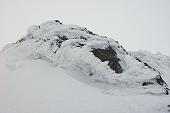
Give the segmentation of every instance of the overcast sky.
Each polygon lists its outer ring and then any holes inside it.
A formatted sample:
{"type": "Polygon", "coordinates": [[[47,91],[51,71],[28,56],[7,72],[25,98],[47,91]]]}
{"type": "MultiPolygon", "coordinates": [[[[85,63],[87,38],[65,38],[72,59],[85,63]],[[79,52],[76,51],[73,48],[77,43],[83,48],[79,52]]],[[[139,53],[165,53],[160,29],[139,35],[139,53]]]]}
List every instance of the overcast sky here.
{"type": "Polygon", "coordinates": [[[0,0],[0,36],[0,48],[2,48],[5,44],[14,42],[26,34],[27,28],[32,25],[39,24],[45,21],[56,19],[60,20],[63,24],[74,24],[86,27],[87,28],[100,35],[104,35],[116,39],[121,44],[129,51],[146,50],[150,51],[154,53],[158,51],[170,56],[170,0],[0,0]]]}

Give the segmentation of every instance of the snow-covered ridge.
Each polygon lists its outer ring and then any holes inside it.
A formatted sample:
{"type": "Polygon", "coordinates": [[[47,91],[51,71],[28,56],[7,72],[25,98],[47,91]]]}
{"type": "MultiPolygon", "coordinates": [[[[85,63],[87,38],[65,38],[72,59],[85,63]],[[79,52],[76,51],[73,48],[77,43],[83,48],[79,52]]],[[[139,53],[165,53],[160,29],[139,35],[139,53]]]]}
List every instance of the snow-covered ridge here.
{"type": "Polygon", "coordinates": [[[137,53],[133,53],[129,54],[119,43],[111,38],[106,37],[97,35],[83,27],[78,26],[74,25],[67,25],[63,24],[57,20],[45,22],[39,25],[35,25],[29,28],[26,35],[15,43],[10,45],[6,46],[1,53],[1,56],[5,56],[4,58],[10,62],[12,60],[16,65],[19,60],[27,58],[38,59],[44,59],[49,61],[54,64],[62,67],[73,71],[76,70],[82,72],[82,76],[86,76],[95,82],[103,84],[109,86],[109,93],[115,91],[116,88],[121,90],[125,89],[132,92],[133,93],[137,93],[144,94],[148,93],[153,94],[168,94],[168,87],[167,83],[163,79],[162,74],[167,77],[167,73],[156,68],[154,64],[155,60],[153,58],[153,62],[149,62],[147,61],[137,53]]]}

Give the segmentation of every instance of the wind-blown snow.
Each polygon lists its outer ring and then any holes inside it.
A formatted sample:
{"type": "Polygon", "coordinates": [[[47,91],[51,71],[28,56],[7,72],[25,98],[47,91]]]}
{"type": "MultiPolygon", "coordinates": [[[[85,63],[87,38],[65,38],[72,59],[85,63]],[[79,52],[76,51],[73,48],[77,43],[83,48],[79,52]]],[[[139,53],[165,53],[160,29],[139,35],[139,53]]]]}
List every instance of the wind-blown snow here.
{"type": "Polygon", "coordinates": [[[72,25],[65,25],[56,20],[57,21],[52,21],[46,22],[40,25],[35,25],[29,28],[26,35],[15,43],[7,45],[0,53],[0,113],[47,113],[51,112],[60,113],[118,113],[166,113],[170,108],[168,106],[170,103],[170,97],[163,94],[168,94],[168,87],[170,84],[170,57],[162,55],[156,55],[146,52],[128,52],[116,41],[110,38],[97,35],[83,27],[72,25]],[[116,56],[119,60],[118,62],[123,70],[123,72],[118,74],[108,66],[109,61],[105,61],[103,62],[93,54],[92,49],[100,49],[104,50],[110,48],[116,52],[116,56]],[[164,81],[159,83],[156,79],[162,77],[164,81]]]}
{"type": "Polygon", "coordinates": [[[145,112],[154,113],[168,113],[169,108],[167,106],[170,102],[170,96],[154,96],[150,95],[120,96],[115,96],[107,95],[101,92],[95,88],[88,85],[73,78],[64,71],[64,70],[57,66],[57,67],[43,60],[26,59],[21,61],[16,65],[3,65],[1,60],[0,69],[0,113],[54,113],[52,112],[59,113],[114,113],[112,112],[119,113],[147,113],[145,112]],[[8,68],[5,67],[8,66],[8,68]]]}

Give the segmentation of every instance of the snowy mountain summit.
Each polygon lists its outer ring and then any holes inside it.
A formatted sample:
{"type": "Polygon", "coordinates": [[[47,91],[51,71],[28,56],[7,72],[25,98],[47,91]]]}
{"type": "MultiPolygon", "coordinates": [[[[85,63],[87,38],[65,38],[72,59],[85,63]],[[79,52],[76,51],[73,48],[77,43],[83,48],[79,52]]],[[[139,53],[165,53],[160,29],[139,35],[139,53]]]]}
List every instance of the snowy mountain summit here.
{"type": "Polygon", "coordinates": [[[169,89],[168,87],[169,83],[168,76],[170,68],[170,58],[163,55],[154,55],[150,53],[144,51],[136,52],[129,52],[124,49],[118,42],[111,38],[100,36],[83,27],[78,26],[74,25],[66,25],[57,20],[45,22],[39,25],[35,25],[29,28],[26,35],[15,43],[7,45],[2,51],[0,55],[4,60],[8,67],[13,69],[20,68],[20,60],[29,59],[37,60],[38,59],[42,59],[51,63],[56,66],[60,66],[68,73],[72,73],[72,77],[92,86],[97,87],[104,90],[105,93],[112,94],[119,94],[123,95],[130,94],[146,94],[165,95],[169,95],[169,89]]]}

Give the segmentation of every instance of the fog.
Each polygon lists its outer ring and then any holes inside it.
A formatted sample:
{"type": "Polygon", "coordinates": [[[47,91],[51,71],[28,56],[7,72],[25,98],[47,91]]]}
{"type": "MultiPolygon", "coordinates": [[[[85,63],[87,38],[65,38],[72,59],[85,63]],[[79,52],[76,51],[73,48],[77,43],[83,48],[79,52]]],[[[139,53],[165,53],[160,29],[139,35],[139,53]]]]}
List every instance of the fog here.
{"type": "Polygon", "coordinates": [[[81,0],[33,0],[12,0],[14,1],[6,0],[0,0],[0,12],[1,16],[0,25],[0,49],[5,45],[16,41],[20,38],[25,35],[28,27],[35,24],[39,24],[46,21],[56,19],[60,20],[63,24],[74,24],[85,27],[94,32],[100,35],[104,35],[112,38],[118,41],[122,45],[129,51],[147,50],[156,53],[158,50],[162,53],[170,56],[170,0],[81,0]]]}

